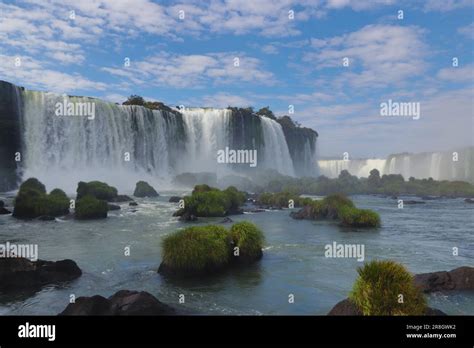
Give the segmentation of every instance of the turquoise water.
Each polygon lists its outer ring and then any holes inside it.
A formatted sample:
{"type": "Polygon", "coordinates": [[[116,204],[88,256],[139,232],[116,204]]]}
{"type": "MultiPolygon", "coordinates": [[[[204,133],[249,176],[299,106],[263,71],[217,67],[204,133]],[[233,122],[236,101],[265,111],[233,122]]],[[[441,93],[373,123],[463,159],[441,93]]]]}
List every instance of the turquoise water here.
{"type": "MultiPolygon", "coordinates": [[[[342,228],[333,222],[296,221],[290,218],[288,210],[231,216],[234,221],[249,220],[255,223],[264,231],[266,238],[263,259],[257,264],[208,279],[173,281],[162,277],[156,271],[161,261],[160,244],[163,236],[181,227],[190,226],[172,217],[177,205],[168,201],[169,196],[183,192],[167,192],[154,199],[137,199],[138,207],[122,205],[122,210],[109,212],[109,219],[97,221],[76,221],[72,219],[58,219],[52,222],[23,222],[8,216],[0,216],[0,242],[34,243],[39,245],[39,258],[47,260],[74,259],[83,271],[82,277],[62,286],[47,286],[35,293],[0,294],[0,315],[57,314],[65,308],[71,294],[78,296],[102,295],[109,296],[120,289],[145,290],[158,297],[161,301],[203,314],[279,314],[324,315],[339,301],[346,297],[356,277],[356,268],[362,264],[355,259],[324,257],[324,245],[334,243],[365,244],[365,261],[380,258],[398,260],[414,273],[448,270],[465,265],[474,266],[474,206],[466,203],[461,199],[447,199],[428,201],[424,204],[407,206],[398,210],[396,200],[372,196],[352,196],[357,207],[374,209],[381,214],[382,227],[376,230],[358,230],[342,228]],[[185,294],[185,304],[178,304],[180,294],[185,294]],[[459,247],[459,256],[453,256],[452,247],[459,247]],[[130,246],[131,256],[125,256],[123,249],[130,246]],[[290,294],[294,295],[295,302],[290,304],[288,300],[290,294]]],[[[451,314],[474,314],[474,294],[465,292],[432,294],[428,297],[430,305],[451,314]]],[[[217,219],[202,219],[201,223],[221,221],[217,219]]]]}

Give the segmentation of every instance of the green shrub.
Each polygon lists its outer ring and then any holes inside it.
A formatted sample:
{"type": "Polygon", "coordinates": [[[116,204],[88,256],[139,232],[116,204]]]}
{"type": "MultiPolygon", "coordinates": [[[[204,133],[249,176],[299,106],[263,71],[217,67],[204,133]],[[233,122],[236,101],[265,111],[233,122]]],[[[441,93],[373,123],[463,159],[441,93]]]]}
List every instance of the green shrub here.
{"type": "Polygon", "coordinates": [[[95,219],[106,218],[108,210],[107,202],[103,200],[100,200],[91,195],[87,195],[77,200],[75,208],[75,219],[95,219]]]}
{"type": "Polygon", "coordinates": [[[13,216],[19,218],[31,219],[41,216],[61,216],[69,213],[69,199],[65,193],[59,189],[54,189],[50,194],[46,194],[45,186],[35,178],[30,178],[21,185],[18,193],[15,199],[14,206],[13,216]]]}
{"type": "Polygon", "coordinates": [[[46,189],[44,185],[38,179],[34,178],[29,178],[20,185],[19,192],[20,192],[23,190],[30,189],[35,190],[41,193],[46,193],[46,189]]]}
{"type": "Polygon", "coordinates": [[[189,274],[187,273],[197,274],[215,271],[224,268],[230,262],[230,239],[227,231],[224,227],[212,225],[206,226],[196,226],[187,228],[174,233],[166,237],[163,242],[163,260],[161,269],[165,268],[174,273],[189,274]]]}
{"type": "Polygon", "coordinates": [[[380,227],[380,218],[379,214],[371,210],[365,209],[359,209],[352,207],[344,206],[339,211],[339,216],[342,224],[355,227],[380,227]]]}
{"type": "Polygon", "coordinates": [[[237,212],[240,208],[240,206],[244,204],[246,200],[246,196],[244,192],[241,192],[237,190],[238,189],[233,186],[229,186],[228,188],[223,191],[222,191],[227,197],[227,202],[228,206],[227,211],[230,212],[237,212]]]}
{"type": "Polygon", "coordinates": [[[253,224],[247,221],[243,221],[235,224],[231,227],[230,232],[230,236],[233,242],[234,247],[239,247],[239,258],[236,260],[252,261],[261,258],[264,239],[262,231],[253,224]]]}
{"type": "Polygon", "coordinates": [[[92,181],[87,183],[82,181],[78,183],[77,194],[77,200],[88,195],[92,196],[100,200],[110,201],[115,198],[116,198],[118,193],[116,188],[108,185],[106,183],[98,181],[92,181]]]}
{"type": "Polygon", "coordinates": [[[135,189],[133,195],[136,197],[155,197],[159,196],[158,192],[150,185],[147,182],[143,181],[137,181],[135,189]]]}
{"type": "Polygon", "coordinates": [[[364,315],[424,315],[426,308],[426,302],[421,290],[414,285],[412,275],[406,270],[404,266],[393,261],[372,261],[357,269],[359,276],[355,282],[352,291],[349,296],[353,303],[361,310],[364,315]],[[403,297],[403,303],[400,303],[401,294],[403,297]]]}

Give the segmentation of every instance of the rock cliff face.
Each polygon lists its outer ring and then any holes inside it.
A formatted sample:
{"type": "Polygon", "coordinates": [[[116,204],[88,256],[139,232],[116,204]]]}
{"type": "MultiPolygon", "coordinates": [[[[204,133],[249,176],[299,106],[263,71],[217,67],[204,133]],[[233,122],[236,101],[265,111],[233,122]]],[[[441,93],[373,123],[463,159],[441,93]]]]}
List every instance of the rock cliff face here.
{"type": "Polygon", "coordinates": [[[19,180],[18,176],[19,166],[19,162],[15,161],[15,152],[21,152],[20,116],[21,104],[22,103],[20,89],[8,82],[0,81],[0,192],[4,191],[8,191],[16,188],[19,180]]]}

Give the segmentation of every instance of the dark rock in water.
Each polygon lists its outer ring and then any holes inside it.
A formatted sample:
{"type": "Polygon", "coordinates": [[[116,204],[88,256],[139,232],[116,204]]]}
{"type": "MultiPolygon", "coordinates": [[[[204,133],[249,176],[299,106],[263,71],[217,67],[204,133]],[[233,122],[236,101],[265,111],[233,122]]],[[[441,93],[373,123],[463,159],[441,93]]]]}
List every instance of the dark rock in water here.
{"type": "Polygon", "coordinates": [[[138,210],[134,209],[129,211],[132,213],[138,212],[136,211],[138,210]]]}
{"type": "Polygon", "coordinates": [[[425,196],[421,197],[422,199],[423,200],[435,200],[440,199],[440,197],[432,196],[425,196]]]}
{"type": "Polygon", "coordinates": [[[474,203],[474,199],[467,198],[463,201],[467,203],[472,203],[470,204],[474,203]]]}
{"type": "Polygon", "coordinates": [[[121,290],[116,293],[107,299],[101,296],[97,295],[90,297],[80,297],[76,299],[75,303],[70,303],[60,315],[116,315],[123,316],[154,315],[173,315],[177,313],[175,309],[161,302],[148,292],[140,291],[121,290]]]}
{"type": "Polygon", "coordinates": [[[420,274],[415,275],[414,280],[415,284],[420,287],[423,292],[428,293],[436,291],[463,290],[474,290],[474,267],[463,266],[455,269],[448,272],[444,271],[420,274]]]}
{"type": "Polygon", "coordinates": [[[221,223],[231,223],[234,221],[231,219],[232,218],[227,217],[223,218],[220,222],[221,223]]]}
{"type": "Polygon", "coordinates": [[[11,214],[11,210],[10,212],[9,210],[5,208],[5,204],[4,201],[0,200],[0,215],[9,214],[11,214]]]}
{"type": "Polygon", "coordinates": [[[183,197],[176,196],[172,196],[169,198],[169,202],[172,203],[178,203],[182,198],[183,197]]]}
{"type": "Polygon", "coordinates": [[[40,287],[47,284],[68,281],[78,278],[83,273],[74,261],[68,259],[57,261],[45,261],[43,260],[31,261],[25,258],[0,258],[0,289],[15,291],[19,289],[40,287]]]}
{"type": "Polygon", "coordinates": [[[184,212],[184,213],[180,215],[179,220],[182,221],[189,222],[196,221],[198,220],[197,216],[194,215],[189,213],[190,212],[184,212]]]}
{"type": "Polygon", "coordinates": [[[111,201],[117,198],[118,194],[117,189],[103,182],[98,181],[84,182],[80,181],[78,185],[76,192],[77,192],[77,201],[86,196],[92,196],[99,200],[111,201]]]}
{"type": "Polygon", "coordinates": [[[252,213],[258,213],[265,212],[265,209],[261,209],[257,208],[258,209],[245,210],[245,212],[252,213]]]}
{"type": "Polygon", "coordinates": [[[129,206],[139,206],[137,205],[139,204],[134,201],[133,201],[129,203],[129,206]]]}
{"type": "Polygon", "coordinates": [[[117,196],[109,200],[109,202],[120,203],[132,201],[134,200],[130,197],[126,195],[117,195],[117,196]]]}
{"type": "Polygon", "coordinates": [[[111,211],[115,210],[119,210],[122,208],[118,205],[112,204],[108,203],[110,204],[107,204],[108,210],[111,211]]]}
{"type": "Polygon", "coordinates": [[[341,316],[345,315],[350,316],[360,316],[363,314],[362,313],[353,302],[348,299],[344,299],[336,304],[329,312],[327,315],[332,316],[341,316]]]}
{"type": "Polygon", "coordinates": [[[398,197],[394,195],[390,197],[392,198],[391,199],[397,200],[398,198],[398,197]]]}
{"type": "Polygon", "coordinates": [[[42,215],[37,218],[37,220],[42,221],[54,221],[55,219],[55,217],[47,215],[42,215]]]}
{"type": "Polygon", "coordinates": [[[98,199],[91,195],[87,195],[77,200],[75,210],[75,218],[81,220],[98,219],[107,218],[108,208],[107,201],[98,199]]]}
{"type": "Polygon", "coordinates": [[[404,203],[402,204],[407,205],[422,204],[426,204],[426,202],[413,200],[407,200],[402,202],[404,203]]]}
{"type": "MultiPolygon", "coordinates": [[[[328,313],[327,316],[361,316],[364,314],[357,307],[350,299],[347,298],[337,303],[328,313]]],[[[427,307],[424,315],[429,316],[446,316],[447,314],[435,308],[427,307]]]]}
{"type": "Polygon", "coordinates": [[[311,219],[312,215],[312,208],[309,206],[304,206],[304,207],[297,211],[293,212],[290,213],[290,217],[291,217],[294,219],[311,219]]]}
{"type": "Polygon", "coordinates": [[[136,183],[136,187],[133,194],[136,197],[158,197],[159,195],[157,191],[150,185],[146,182],[144,181],[140,181],[136,183]]]}

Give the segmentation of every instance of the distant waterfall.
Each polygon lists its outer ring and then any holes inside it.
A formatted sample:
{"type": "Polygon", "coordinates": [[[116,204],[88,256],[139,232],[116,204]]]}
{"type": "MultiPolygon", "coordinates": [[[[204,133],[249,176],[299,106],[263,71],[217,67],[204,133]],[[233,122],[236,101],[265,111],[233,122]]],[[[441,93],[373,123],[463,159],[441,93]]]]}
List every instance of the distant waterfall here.
{"type": "Polygon", "coordinates": [[[409,177],[422,178],[432,178],[436,180],[458,180],[474,182],[474,147],[470,147],[451,151],[413,154],[397,154],[391,155],[386,159],[359,159],[346,161],[340,160],[322,160],[318,161],[321,174],[331,178],[337,177],[341,170],[347,170],[353,175],[360,177],[367,177],[372,169],[378,169],[381,175],[386,174],[401,174],[407,181],[409,177]]]}
{"type": "MultiPolygon", "coordinates": [[[[295,164],[302,165],[292,157],[281,124],[271,119],[254,115],[241,118],[235,116],[231,109],[192,108],[176,111],[151,110],[140,106],[122,106],[92,98],[63,96],[50,93],[21,90],[22,108],[20,119],[22,150],[22,178],[36,177],[49,188],[59,187],[73,193],[78,181],[99,180],[105,181],[121,189],[131,189],[137,180],[146,180],[157,185],[167,182],[175,175],[185,172],[213,172],[220,176],[236,173],[251,176],[257,170],[273,169],[285,175],[295,176],[295,164]],[[257,150],[257,169],[245,164],[222,165],[216,161],[217,151],[227,147],[236,150],[257,150]],[[94,103],[95,118],[73,115],[56,115],[57,103],[72,104],[94,103]]],[[[314,147],[308,147],[303,155],[313,160],[315,170],[314,147]]]]}

